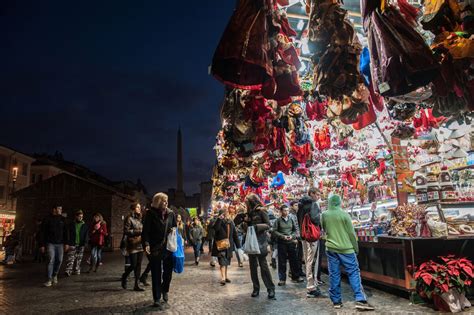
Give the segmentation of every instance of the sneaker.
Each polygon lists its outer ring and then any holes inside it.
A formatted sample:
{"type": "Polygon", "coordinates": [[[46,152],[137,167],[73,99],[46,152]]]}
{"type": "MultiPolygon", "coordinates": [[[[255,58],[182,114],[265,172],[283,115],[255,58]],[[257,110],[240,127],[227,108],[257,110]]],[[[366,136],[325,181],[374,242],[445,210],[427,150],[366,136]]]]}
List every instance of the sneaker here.
{"type": "Polygon", "coordinates": [[[286,281],[279,281],[278,284],[278,286],[285,286],[286,285],[286,281]]]}
{"type": "Polygon", "coordinates": [[[241,268],[243,268],[243,263],[239,263],[238,267],[239,266],[241,268]]]}
{"type": "Polygon", "coordinates": [[[66,271],[65,274],[66,277],[70,277],[72,275],[71,271],[66,271]]]}
{"type": "Polygon", "coordinates": [[[72,273],[75,275],[80,275],[81,272],[79,270],[72,273]]]}
{"type": "Polygon", "coordinates": [[[54,285],[58,284],[58,277],[57,276],[53,276],[52,282],[54,285]]]}
{"type": "Polygon", "coordinates": [[[334,309],[341,309],[343,306],[344,305],[340,302],[336,303],[334,303],[333,306],[334,309]]]}
{"type": "Polygon", "coordinates": [[[153,305],[153,307],[157,309],[159,311],[163,311],[164,309],[161,303],[160,302],[156,302],[156,300],[153,305]]]}
{"type": "Polygon", "coordinates": [[[366,301],[357,301],[355,307],[357,310],[370,311],[374,310],[375,308],[366,301]]]}
{"type": "Polygon", "coordinates": [[[313,298],[320,297],[321,295],[321,294],[320,290],[317,289],[309,292],[307,292],[307,298],[313,298]]]}
{"type": "Polygon", "coordinates": [[[268,299],[273,300],[277,299],[275,297],[275,291],[273,290],[269,290],[268,293],[268,299]]]}
{"type": "Polygon", "coordinates": [[[326,283],[322,280],[317,280],[318,287],[319,286],[320,286],[326,283]]]}
{"type": "Polygon", "coordinates": [[[163,301],[166,303],[168,302],[168,293],[166,292],[162,294],[163,301]]]}
{"type": "Polygon", "coordinates": [[[49,280],[42,285],[45,287],[51,287],[52,285],[52,280],[49,280]]]}

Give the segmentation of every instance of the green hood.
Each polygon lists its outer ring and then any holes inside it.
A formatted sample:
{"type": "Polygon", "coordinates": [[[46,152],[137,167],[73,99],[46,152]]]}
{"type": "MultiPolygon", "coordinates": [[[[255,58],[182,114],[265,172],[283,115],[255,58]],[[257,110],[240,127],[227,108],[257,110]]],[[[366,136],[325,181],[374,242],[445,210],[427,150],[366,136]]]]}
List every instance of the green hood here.
{"type": "Polygon", "coordinates": [[[336,194],[330,196],[328,202],[328,210],[342,210],[341,207],[341,205],[342,201],[340,196],[336,194]]]}

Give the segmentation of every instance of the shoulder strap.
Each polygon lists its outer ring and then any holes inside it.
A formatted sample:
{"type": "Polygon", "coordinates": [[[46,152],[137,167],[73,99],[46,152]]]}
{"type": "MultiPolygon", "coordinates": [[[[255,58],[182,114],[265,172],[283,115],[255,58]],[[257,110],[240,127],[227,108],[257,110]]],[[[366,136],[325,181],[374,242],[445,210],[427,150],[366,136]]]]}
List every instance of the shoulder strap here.
{"type": "Polygon", "coordinates": [[[227,238],[230,239],[230,222],[227,222],[227,238]]]}

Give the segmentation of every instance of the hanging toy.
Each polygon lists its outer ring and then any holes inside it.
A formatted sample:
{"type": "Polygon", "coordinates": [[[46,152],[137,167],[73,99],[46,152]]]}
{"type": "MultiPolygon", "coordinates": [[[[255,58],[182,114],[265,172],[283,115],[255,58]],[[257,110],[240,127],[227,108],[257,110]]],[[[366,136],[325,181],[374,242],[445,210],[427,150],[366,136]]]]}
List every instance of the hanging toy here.
{"type": "Polygon", "coordinates": [[[273,179],[271,185],[270,183],[270,188],[274,188],[281,189],[285,185],[285,181],[283,173],[280,171],[279,170],[277,174],[273,179]]]}

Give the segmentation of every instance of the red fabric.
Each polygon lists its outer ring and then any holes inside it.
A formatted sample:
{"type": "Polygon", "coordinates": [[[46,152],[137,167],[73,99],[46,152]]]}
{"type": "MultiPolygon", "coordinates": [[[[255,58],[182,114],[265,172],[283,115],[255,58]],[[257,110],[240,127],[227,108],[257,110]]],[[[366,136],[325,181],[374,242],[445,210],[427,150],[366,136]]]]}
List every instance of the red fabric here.
{"type": "Polygon", "coordinates": [[[431,107],[430,109],[424,109],[420,111],[420,116],[418,117],[413,118],[413,124],[417,131],[428,131],[432,129],[430,128],[438,128],[439,126],[446,118],[442,116],[437,118],[433,116],[431,107]]]}
{"type": "Polygon", "coordinates": [[[271,150],[274,151],[278,151],[282,154],[286,154],[286,137],[285,130],[282,128],[274,127],[273,130],[271,143],[271,150]]]}
{"type": "Polygon", "coordinates": [[[301,228],[301,236],[303,240],[310,242],[314,242],[320,239],[321,235],[321,232],[319,227],[314,224],[311,220],[309,213],[306,213],[304,217],[301,228]]]}
{"type": "Polygon", "coordinates": [[[379,162],[379,167],[377,167],[378,180],[379,179],[380,181],[381,176],[385,173],[386,169],[386,167],[385,160],[380,159],[379,162]]]}
{"type": "Polygon", "coordinates": [[[316,149],[317,149],[321,151],[326,150],[331,148],[331,139],[329,131],[329,127],[326,125],[321,129],[317,129],[315,130],[314,141],[316,149]]]}
{"type": "Polygon", "coordinates": [[[279,171],[283,172],[284,174],[289,175],[290,173],[291,168],[291,164],[287,156],[284,157],[284,158],[273,161],[270,168],[272,173],[276,173],[279,171]]]}
{"type": "Polygon", "coordinates": [[[292,142],[291,149],[291,154],[294,159],[300,163],[305,163],[310,159],[311,155],[311,147],[310,143],[307,143],[303,145],[299,146],[293,143],[292,142]]]}
{"type": "Polygon", "coordinates": [[[306,105],[306,113],[309,120],[313,120],[320,121],[326,118],[327,118],[327,101],[321,102],[315,101],[313,102],[308,102],[306,105]]]}
{"type": "Polygon", "coordinates": [[[268,10],[272,9],[272,1],[266,0],[240,0],[227,26],[215,52],[212,64],[212,74],[219,80],[225,84],[234,88],[251,89],[260,89],[263,83],[273,76],[273,68],[271,59],[269,55],[269,44],[268,31],[269,27],[268,10]]]}
{"type": "Polygon", "coordinates": [[[382,97],[378,94],[375,91],[372,83],[371,83],[368,88],[369,92],[369,102],[378,110],[376,111],[382,112],[384,108],[384,104],[383,97],[382,97]]]}
{"type": "Polygon", "coordinates": [[[372,102],[369,97],[368,111],[363,114],[358,116],[357,121],[357,122],[352,125],[355,130],[360,130],[370,125],[375,122],[377,117],[372,102]]]}
{"type": "Polygon", "coordinates": [[[103,246],[105,243],[105,237],[107,234],[107,230],[106,223],[102,221],[98,230],[95,229],[95,223],[91,224],[89,228],[89,236],[90,241],[89,241],[92,246],[103,246]]]}

